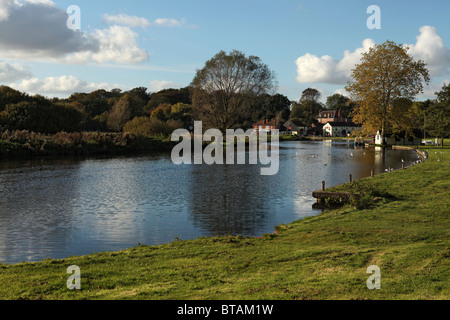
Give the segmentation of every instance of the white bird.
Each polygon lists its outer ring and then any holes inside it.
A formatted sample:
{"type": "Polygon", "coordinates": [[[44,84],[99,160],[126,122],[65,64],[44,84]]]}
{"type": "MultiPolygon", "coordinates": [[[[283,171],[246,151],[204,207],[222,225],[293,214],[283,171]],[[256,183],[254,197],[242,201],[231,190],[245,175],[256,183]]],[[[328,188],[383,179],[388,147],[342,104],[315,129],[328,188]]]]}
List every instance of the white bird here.
{"type": "Polygon", "coordinates": [[[352,158],[354,156],[352,152],[351,155],[352,158]]]}
{"type": "Polygon", "coordinates": [[[404,163],[404,160],[402,158],[401,162],[404,163]]]}

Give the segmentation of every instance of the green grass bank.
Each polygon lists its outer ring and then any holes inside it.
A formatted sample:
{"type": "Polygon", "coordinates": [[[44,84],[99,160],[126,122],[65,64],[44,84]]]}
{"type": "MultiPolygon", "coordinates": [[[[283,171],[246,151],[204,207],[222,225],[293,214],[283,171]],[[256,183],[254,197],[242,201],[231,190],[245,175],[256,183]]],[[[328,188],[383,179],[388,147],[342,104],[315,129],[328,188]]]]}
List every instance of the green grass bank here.
{"type": "Polygon", "coordinates": [[[429,159],[419,165],[340,186],[340,190],[357,190],[365,193],[365,202],[356,202],[336,210],[325,211],[320,215],[276,227],[276,231],[261,238],[248,238],[237,236],[203,238],[185,241],[180,240],[160,246],[139,246],[118,252],[107,252],[78,257],[12,265],[0,265],[0,300],[29,299],[75,300],[80,299],[149,299],[154,300],[165,299],[236,299],[241,300],[256,299],[287,300],[310,299],[387,299],[391,300],[404,299],[450,299],[450,148],[424,147],[429,152],[429,159]],[[68,277],[67,268],[75,264],[81,268],[81,290],[69,290],[66,285],[68,277]],[[366,282],[369,276],[366,269],[371,265],[378,265],[381,271],[381,290],[368,290],[366,282]]]}

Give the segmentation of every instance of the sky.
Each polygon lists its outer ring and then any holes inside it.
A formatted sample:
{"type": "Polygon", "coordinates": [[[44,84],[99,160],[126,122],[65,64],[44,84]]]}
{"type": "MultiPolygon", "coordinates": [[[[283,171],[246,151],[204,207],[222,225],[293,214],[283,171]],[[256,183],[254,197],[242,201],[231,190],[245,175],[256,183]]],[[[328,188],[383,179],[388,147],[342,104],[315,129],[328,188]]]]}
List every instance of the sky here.
{"type": "Polygon", "coordinates": [[[117,88],[127,91],[137,87],[146,87],[150,93],[169,88],[181,88],[189,85],[198,70],[219,51],[239,50],[248,55],[257,56],[275,72],[278,83],[278,92],[293,100],[298,100],[305,88],[316,88],[322,93],[322,101],[334,93],[346,94],[345,87],[350,78],[352,68],[359,63],[361,54],[373,46],[389,40],[409,47],[408,51],[416,60],[421,59],[427,63],[432,79],[418,100],[432,98],[450,78],[450,0],[415,1],[353,0],[171,0],[97,0],[93,1],[57,0],[0,0],[0,83],[31,94],[65,98],[76,92],[90,92],[100,89],[110,90],[117,88]],[[379,8],[379,15],[374,11],[367,11],[373,4],[379,8]],[[70,18],[67,12],[70,6],[77,6],[80,12],[70,10],[70,18]],[[368,24],[379,23],[379,29],[368,28],[368,24]]]}

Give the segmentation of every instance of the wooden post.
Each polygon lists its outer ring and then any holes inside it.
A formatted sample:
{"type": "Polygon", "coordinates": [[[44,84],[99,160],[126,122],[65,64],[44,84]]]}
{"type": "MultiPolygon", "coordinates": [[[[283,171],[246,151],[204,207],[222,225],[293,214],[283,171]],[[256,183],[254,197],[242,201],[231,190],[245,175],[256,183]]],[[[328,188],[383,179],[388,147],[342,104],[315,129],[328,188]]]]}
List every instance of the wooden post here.
{"type": "Polygon", "coordinates": [[[371,170],[371,177],[374,177],[374,170],[371,170]]]}
{"type": "Polygon", "coordinates": [[[402,169],[405,169],[404,163],[402,163],[402,169]]]}
{"type": "Polygon", "coordinates": [[[349,177],[349,181],[351,184],[352,180],[352,175],[350,173],[349,177]]]}
{"type": "Polygon", "coordinates": [[[322,181],[322,191],[325,191],[325,181],[322,181]]]}

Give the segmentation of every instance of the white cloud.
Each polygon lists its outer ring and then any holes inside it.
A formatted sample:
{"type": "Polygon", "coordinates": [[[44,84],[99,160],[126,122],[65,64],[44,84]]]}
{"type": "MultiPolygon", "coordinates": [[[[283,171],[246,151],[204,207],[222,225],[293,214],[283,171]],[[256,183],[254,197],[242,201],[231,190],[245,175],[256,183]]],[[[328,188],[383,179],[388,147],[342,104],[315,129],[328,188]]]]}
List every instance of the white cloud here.
{"type": "Polygon", "coordinates": [[[184,25],[185,24],[185,20],[183,18],[181,21],[176,19],[161,18],[157,18],[153,23],[155,25],[159,26],[176,27],[180,27],[184,25]]]}
{"type": "Polygon", "coordinates": [[[32,73],[24,68],[22,65],[15,63],[11,64],[4,62],[0,62],[0,83],[8,83],[13,82],[24,79],[30,78],[32,75],[32,73]]]}
{"type": "Polygon", "coordinates": [[[62,60],[69,63],[86,63],[92,61],[98,63],[102,63],[111,62],[127,64],[130,63],[134,64],[142,62],[148,59],[149,57],[148,53],[143,49],[139,48],[137,41],[138,34],[129,28],[127,27],[114,25],[107,29],[97,30],[90,36],[99,43],[99,49],[95,51],[89,50],[76,52],[67,56],[67,57],[62,60]]]}
{"type": "Polygon", "coordinates": [[[176,89],[181,88],[182,86],[173,82],[169,81],[163,81],[155,80],[150,82],[150,86],[149,88],[150,92],[158,92],[162,90],[171,88],[176,89]]]}
{"type": "Polygon", "coordinates": [[[362,53],[366,52],[376,44],[372,39],[365,39],[362,44],[362,47],[357,49],[352,53],[348,50],[344,51],[344,56],[340,61],[328,55],[320,57],[308,53],[296,60],[297,70],[297,82],[302,83],[317,83],[340,84],[344,84],[350,79],[351,71],[355,65],[359,63],[362,53]]]}
{"type": "Polygon", "coordinates": [[[103,22],[107,24],[111,24],[120,25],[126,26],[134,28],[135,27],[147,27],[151,24],[149,20],[145,18],[135,16],[131,16],[124,14],[120,14],[115,16],[106,14],[103,17],[103,22]]]}
{"type": "MultiPolygon", "coordinates": [[[[352,52],[345,50],[343,59],[339,60],[327,55],[321,57],[308,53],[300,57],[296,60],[297,70],[297,82],[302,83],[313,83],[344,84],[350,80],[351,70],[360,62],[361,54],[367,51],[376,44],[372,39],[365,39],[361,47],[352,52]]],[[[446,76],[450,74],[449,70],[450,66],[450,49],[446,47],[443,40],[437,32],[436,28],[429,26],[423,26],[420,30],[420,34],[417,38],[417,43],[408,45],[410,54],[417,60],[420,59],[428,64],[428,68],[432,77],[446,76]]]]}
{"type": "Polygon", "coordinates": [[[416,59],[420,59],[428,64],[428,68],[432,77],[436,77],[449,75],[450,61],[450,50],[445,45],[443,40],[437,32],[436,28],[429,26],[424,26],[420,28],[420,35],[416,37],[416,44],[412,44],[408,45],[410,54],[416,59]]]}
{"type": "Polygon", "coordinates": [[[148,27],[152,25],[156,26],[173,27],[183,27],[186,23],[185,19],[180,20],[171,18],[158,18],[151,22],[147,19],[142,17],[132,16],[124,14],[115,15],[111,15],[105,14],[102,19],[104,23],[109,24],[126,26],[134,28],[137,27],[148,27]]]}
{"type": "Polygon", "coordinates": [[[91,92],[100,89],[111,90],[115,88],[122,88],[122,86],[116,84],[112,85],[107,83],[97,83],[85,81],[73,76],[62,76],[58,77],[48,77],[44,79],[39,79],[35,77],[23,80],[21,82],[12,84],[10,86],[20,91],[32,94],[64,94],[69,95],[76,92],[91,92]]]}

